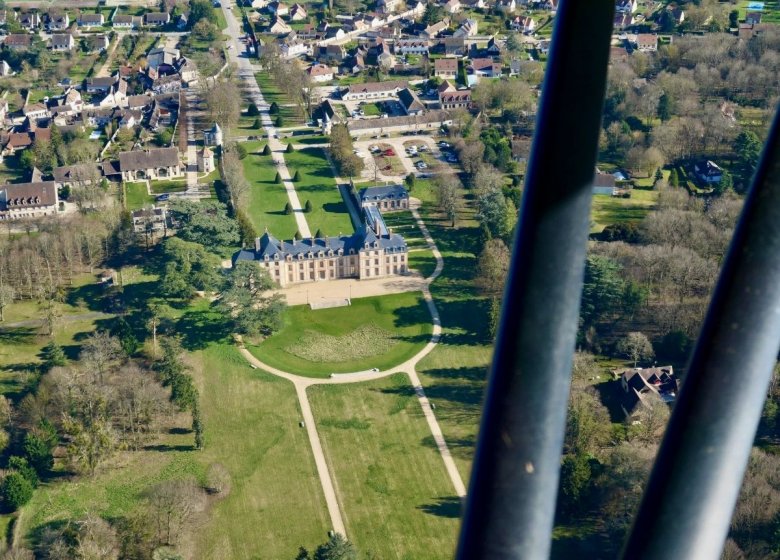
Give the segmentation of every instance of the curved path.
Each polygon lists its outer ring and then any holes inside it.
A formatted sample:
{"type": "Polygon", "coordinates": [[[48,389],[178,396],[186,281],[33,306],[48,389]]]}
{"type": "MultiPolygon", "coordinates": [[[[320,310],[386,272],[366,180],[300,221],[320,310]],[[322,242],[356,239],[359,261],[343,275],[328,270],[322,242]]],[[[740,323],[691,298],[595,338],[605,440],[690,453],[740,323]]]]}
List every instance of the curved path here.
{"type": "Polygon", "coordinates": [[[338,502],[332,476],[329,471],[307,395],[306,391],[309,386],[316,385],[357,383],[379,379],[398,373],[406,373],[410,380],[454,488],[458,496],[462,498],[466,495],[466,489],[423,388],[416,371],[417,364],[435,348],[441,337],[442,326],[439,313],[428,287],[443,271],[443,261],[442,256],[421,217],[418,210],[420,204],[418,199],[411,199],[410,209],[436,260],[436,266],[431,276],[426,279],[422,292],[433,322],[433,330],[430,341],[413,357],[399,365],[384,371],[365,371],[341,374],[334,374],[329,378],[310,378],[283,371],[264,363],[251,354],[245,347],[239,349],[249,363],[272,374],[289,380],[294,384],[299,401],[307,433],[314,456],[316,466],[323,490],[333,530],[346,536],[346,532],[338,502]]]}

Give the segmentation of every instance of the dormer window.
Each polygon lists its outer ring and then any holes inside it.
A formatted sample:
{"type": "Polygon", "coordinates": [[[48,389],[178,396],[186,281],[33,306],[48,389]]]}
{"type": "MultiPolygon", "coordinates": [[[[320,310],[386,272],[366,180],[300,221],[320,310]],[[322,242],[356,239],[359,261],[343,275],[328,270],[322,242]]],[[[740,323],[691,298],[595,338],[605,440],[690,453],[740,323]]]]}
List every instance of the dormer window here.
{"type": "Polygon", "coordinates": [[[350,256],[355,254],[355,251],[352,247],[349,251],[350,256]]]}
{"type": "Polygon", "coordinates": [[[298,254],[298,260],[303,260],[304,257],[302,253],[300,254],[298,254]]]}
{"type": "Polygon", "coordinates": [[[341,256],[343,255],[343,249],[339,249],[338,251],[338,255],[341,256]]]}
{"type": "Polygon", "coordinates": [[[265,255],[264,257],[264,261],[268,262],[269,260],[269,259],[268,255],[265,255]]]}
{"type": "Polygon", "coordinates": [[[317,255],[320,258],[322,258],[324,255],[323,251],[319,251],[317,255]]]}
{"type": "Polygon", "coordinates": [[[378,248],[379,247],[379,243],[380,242],[376,241],[374,243],[374,248],[378,248]]]}
{"type": "Polygon", "coordinates": [[[279,260],[279,254],[277,253],[275,254],[274,255],[274,260],[277,261],[279,260]]]}
{"type": "Polygon", "coordinates": [[[308,258],[310,259],[314,257],[313,252],[310,251],[307,255],[308,258]]]}

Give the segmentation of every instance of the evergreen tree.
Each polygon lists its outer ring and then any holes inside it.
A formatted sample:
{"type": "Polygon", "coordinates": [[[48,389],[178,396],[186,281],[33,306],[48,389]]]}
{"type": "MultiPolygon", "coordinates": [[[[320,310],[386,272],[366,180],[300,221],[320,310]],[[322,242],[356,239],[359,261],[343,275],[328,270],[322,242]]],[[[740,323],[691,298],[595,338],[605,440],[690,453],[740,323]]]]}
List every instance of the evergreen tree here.
{"type": "Polygon", "coordinates": [[[669,185],[673,187],[679,187],[680,183],[678,171],[676,168],[673,168],[670,173],[669,180],[669,185]]]}
{"type": "Polygon", "coordinates": [[[310,213],[313,209],[313,207],[311,201],[307,199],[304,206],[304,212],[306,213],[310,213]]]}
{"type": "Polygon", "coordinates": [[[293,209],[289,201],[285,204],[284,213],[286,215],[290,215],[293,213],[293,209]]]}
{"type": "Polygon", "coordinates": [[[278,128],[282,127],[283,125],[283,120],[281,116],[282,115],[278,115],[275,120],[274,122],[274,126],[278,128]]]}
{"type": "Polygon", "coordinates": [[[269,114],[274,115],[278,115],[279,113],[279,107],[277,103],[273,101],[270,105],[269,110],[269,114]]]}
{"type": "Polygon", "coordinates": [[[501,307],[499,299],[496,297],[491,298],[489,313],[489,334],[491,341],[495,338],[500,321],[500,317],[501,307]]]}
{"type": "Polygon", "coordinates": [[[281,184],[282,183],[282,179],[279,173],[277,172],[275,176],[274,182],[277,184],[281,184]]]}
{"type": "Polygon", "coordinates": [[[196,449],[203,449],[204,445],[203,430],[204,430],[198,401],[196,400],[193,407],[192,414],[192,429],[194,433],[194,443],[196,449]]]}
{"type": "Polygon", "coordinates": [[[292,143],[288,143],[285,151],[287,152],[285,153],[292,153],[295,151],[293,147],[292,143]]]}
{"type": "Polygon", "coordinates": [[[14,512],[27,503],[31,499],[33,492],[33,488],[30,482],[21,474],[17,472],[12,472],[5,476],[0,485],[0,498],[5,505],[14,512]]]}
{"type": "Polygon", "coordinates": [[[320,239],[324,238],[325,236],[322,231],[321,229],[317,229],[316,233],[315,234],[315,238],[320,239]]]}
{"type": "Polygon", "coordinates": [[[303,239],[301,234],[300,231],[296,230],[294,237],[294,239],[299,240],[303,239]]]}
{"type": "Polygon", "coordinates": [[[67,359],[63,350],[56,342],[52,340],[42,349],[40,357],[42,358],[43,364],[43,368],[48,371],[54,367],[61,367],[67,365],[67,359]]]}
{"type": "Polygon", "coordinates": [[[266,156],[271,154],[271,150],[269,145],[267,144],[266,144],[262,152],[262,155],[266,155],[266,156]]]}
{"type": "Polygon", "coordinates": [[[295,182],[299,182],[300,180],[300,174],[298,170],[296,170],[292,178],[293,181],[295,182]]]}
{"type": "Polygon", "coordinates": [[[260,115],[260,111],[255,103],[250,103],[248,107],[247,112],[248,116],[256,116],[260,115]]]}
{"type": "Polygon", "coordinates": [[[409,173],[406,177],[404,181],[405,186],[407,190],[407,191],[411,192],[413,189],[415,185],[416,178],[414,174],[413,173],[409,173]]]}
{"type": "Polygon", "coordinates": [[[663,174],[661,169],[657,168],[655,172],[654,179],[654,186],[660,181],[663,179],[663,174]]]}
{"type": "Polygon", "coordinates": [[[253,128],[257,130],[261,129],[262,127],[262,123],[260,118],[256,118],[253,124],[253,128]]]}

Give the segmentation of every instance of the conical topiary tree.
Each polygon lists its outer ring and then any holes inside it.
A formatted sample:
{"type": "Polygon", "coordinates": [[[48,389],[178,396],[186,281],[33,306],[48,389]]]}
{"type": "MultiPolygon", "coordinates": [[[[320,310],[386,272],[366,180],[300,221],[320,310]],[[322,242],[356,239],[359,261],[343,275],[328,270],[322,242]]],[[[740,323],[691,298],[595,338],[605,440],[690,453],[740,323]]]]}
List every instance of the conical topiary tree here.
{"type": "Polygon", "coordinates": [[[282,183],[282,179],[279,173],[277,172],[275,176],[274,182],[277,184],[281,184],[282,183]]]}
{"type": "Polygon", "coordinates": [[[309,213],[311,212],[313,208],[312,204],[310,200],[307,200],[304,207],[304,211],[305,213],[309,213]]]}
{"type": "Polygon", "coordinates": [[[284,214],[287,215],[291,215],[293,212],[292,206],[291,206],[290,202],[287,202],[284,209],[284,214]]]}
{"type": "Polygon", "coordinates": [[[318,229],[315,234],[315,238],[316,238],[320,239],[325,237],[321,229],[318,229]]]}
{"type": "Polygon", "coordinates": [[[269,112],[271,115],[275,115],[279,113],[279,108],[277,103],[276,102],[272,102],[269,108],[269,112]]]}
{"type": "Polygon", "coordinates": [[[250,103],[248,107],[247,112],[248,116],[257,116],[261,113],[260,112],[256,104],[254,103],[250,103]]]}
{"type": "Polygon", "coordinates": [[[294,151],[294,149],[292,143],[289,143],[287,144],[286,153],[293,153],[294,151]]]}
{"type": "Polygon", "coordinates": [[[262,155],[270,155],[271,153],[270,145],[266,144],[262,152],[262,155]]]}
{"type": "Polygon", "coordinates": [[[262,127],[262,123],[260,118],[256,118],[253,124],[253,128],[257,130],[261,129],[262,127]]]}
{"type": "Polygon", "coordinates": [[[302,238],[302,237],[299,231],[296,231],[294,237],[297,240],[301,240],[302,238]]]}
{"type": "Polygon", "coordinates": [[[274,125],[278,128],[283,126],[283,120],[281,116],[277,116],[274,122],[274,125]]]}
{"type": "Polygon", "coordinates": [[[300,180],[300,174],[298,170],[296,170],[293,176],[292,180],[295,182],[301,181],[300,180]]]}

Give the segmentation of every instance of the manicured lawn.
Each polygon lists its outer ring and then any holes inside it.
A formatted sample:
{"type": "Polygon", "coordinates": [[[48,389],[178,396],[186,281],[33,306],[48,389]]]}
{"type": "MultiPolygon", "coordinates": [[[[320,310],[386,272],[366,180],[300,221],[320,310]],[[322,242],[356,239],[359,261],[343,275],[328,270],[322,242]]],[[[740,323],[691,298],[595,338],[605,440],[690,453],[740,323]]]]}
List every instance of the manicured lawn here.
{"type": "Polygon", "coordinates": [[[328,138],[322,135],[316,134],[311,135],[303,135],[283,137],[279,139],[282,143],[289,144],[289,143],[296,144],[308,145],[313,144],[325,144],[329,142],[328,138]]]}
{"type": "Polygon", "coordinates": [[[377,103],[370,103],[361,106],[366,116],[379,116],[384,112],[377,103]]]}
{"type": "MultiPolygon", "coordinates": [[[[423,217],[444,258],[443,274],[431,285],[431,291],[441,315],[443,334],[440,344],[418,364],[417,369],[427,395],[436,406],[436,415],[464,482],[468,481],[481,411],[481,404],[487,371],[492,353],[492,341],[488,335],[487,317],[488,303],[472,286],[478,251],[478,229],[473,217],[473,208],[467,206],[461,214],[456,228],[451,228],[448,221],[436,212],[432,204],[426,202],[422,208],[423,217]]],[[[429,183],[419,181],[411,195],[428,201],[432,195],[429,183]]]]}
{"type": "MultiPolygon", "coordinates": [[[[777,0],[761,0],[764,4],[761,22],[764,23],[780,23],[780,2],[777,0]]],[[[743,21],[748,10],[747,8],[752,0],[741,0],[739,4],[740,20],[743,21]]]]}
{"type": "Polygon", "coordinates": [[[187,186],[186,178],[179,180],[164,180],[152,181],[150,184],[152,193],[158,194],[173,192],[182,192],[186,190],[187,186]]]}
{"type": "Polygon", "coordinates": [[[266,144],[259,142],[247,142],[243,144],[247,149],[249,153],[243,161],[245,175],[251,186],[248,199],[247,213],[257,232],[261,233],[266,229],[279,239],[292,239],[297,229],[294,215],[284,215],[284,209],[289,200],[283,186],[274,182],[276,174],[276,168],[271,159],[271,155],[263,156],[262,151],[266,144]]]}
{"type": "MultiPolygon", "coordinates": [[[[278,105],[283,122],[283,126],[287,127],[304,124],[304,118],[299,112],[297,107],[293,105],[290,99],[276,85],[268,74],[265,71],[256,73],[256,80],[262,92],[264,99],[270,104],[274,102],[278,105]]],[[[276,118],[276,115],[271,115],[272,120],[276,118]]]]}
{"type": "Polygon", "coordinates": [[[636,188],[631,191],[631,198],[626,199],[607,195],[594,195],[592,203],[592,225],[591,232],[596,233],[600,232],[608,225],[621,222],[639,222],[656,206],[658,198],[658,190],[636,188]]]}
{"type": "Polygon", "coordinates": [[[334,372],[349,372],[366,370],[374,367],[385,369],[401,363],[410,358],[428,342],[432,330],[430,315],[419,293],[406,293],[377,297],[354,299],[351,306],[328,309],[312,310],[306,305],[289,307],[284,328],[256,346],[249,346],[250,351],[263,362],[282,370],[313,377],[327,377],[334,372]]]}
{"type": "Polygon", "coordinates": [[[226,498],[214,502],[206,521],[195,530],[195,558],[254,559],[260,551],[267,558],[292,558],[301,544],[310,548],[325,539],[329,523],[306,434],[297,424],[300,415],[291,384],[249,367],[232,346],[217,344],[188,356],[200,391],[207,442],[203,451],[192,451],[192,434],[180,430],[160,436],[159,448],[121,454],[111,467],[102,468],[95,477],[72,482],[47,484],[36,491],[31,502],[23,508],[19,523],[20,534],[29,538],[47,525],[68,518],[77,519],[90,511],[107,518],[122,517],[139,507],[143,492],[151,485],[162,480],[190,477],[202,480],[209,465],[220,462],[230,472],[232,489],[226,498]]]}
{"type": "Polygon", "coordinates": [[[344,386],[314,386],[309,389],[309,395],[326,458],[333,476],[348,535],[361,553],[384,559],[451,558],[455,547],[459,522],[460,504],[437,451],[429,443],[432,438],[407,377],[401,373],[391,377],[364,384],[344,386]]]}
{"type": "Polygon", "coordinates": [[[148,194],[146,184],[145,182],[128,182],[123,184],[125,191],[125,207],[131,211],[153,205],[155,201],[154,197],[148,194]]]}
{"type": "Polygon", "coordinates": [[[409,268],[418,271],[422,276],[427,278],[434,272],[436,264],[435,258],[431,250],[427,249],[416,249],[409,252],[408,261],[409,259],[409,268]]]}
{"type": "Polygon", "coordinates": [[[332,170],[325,156],[324,150],[320,148],[307,148],[283,154],[292,178],[297,170],[300,174],[300,180],[294,183],[302,207],[308,199],[312,202],[313,210],[305,216],[310,229],[313,235],[319,228],[326,235],[336,235],[340,232],[347,234],[353,231],[351,221],[346,207],[336,185],[332,170]]]}

